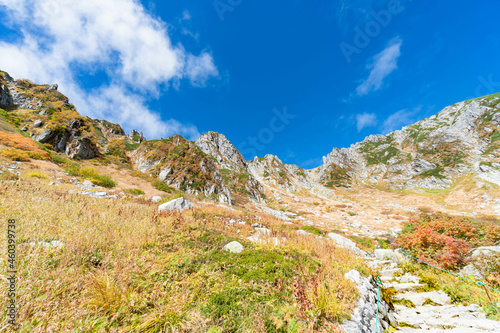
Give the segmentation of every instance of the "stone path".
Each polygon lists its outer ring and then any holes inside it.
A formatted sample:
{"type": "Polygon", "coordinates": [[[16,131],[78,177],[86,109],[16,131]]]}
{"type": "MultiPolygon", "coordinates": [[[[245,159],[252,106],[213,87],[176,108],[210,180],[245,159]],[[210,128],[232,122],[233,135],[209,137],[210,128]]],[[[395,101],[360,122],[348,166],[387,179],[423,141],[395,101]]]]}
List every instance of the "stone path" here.
{"type": "Polygon", "coordinates": [[[371,262],[371,266],[380,268],[381,274],[381,279],[386,287],[393,287],[397,292],[393,299],[401,300],[400,304],[395,305],[394,315],[395,321],[392,325],[396,328],[396,332],[442,332],[465,333],[500,332],[500,322],[492,320],[486,319],[486,315],[480,311],[480,306],[473,304],[468,306],[458,305],[452,305],[449,296],[442,291],[416,292],[417,289],[423,285],[418,277],[408,274],[400,276],[394,276],[403,273],[396,263],[390,260],[380,260],[376,259],[371,262]]]}

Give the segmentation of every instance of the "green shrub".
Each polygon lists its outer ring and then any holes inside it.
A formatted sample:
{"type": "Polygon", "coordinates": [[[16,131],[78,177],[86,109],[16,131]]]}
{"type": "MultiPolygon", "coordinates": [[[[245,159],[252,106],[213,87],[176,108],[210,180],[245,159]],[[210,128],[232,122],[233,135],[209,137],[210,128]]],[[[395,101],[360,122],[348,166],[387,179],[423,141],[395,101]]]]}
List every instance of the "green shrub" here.
{"type": "Polygon", "coordinates": [[[174,194],[175,195],[165,197],[161,199],[161,200],[157,203],[161,205],[162,204],[178,198],[183,197],[183,196],[182,192],[178,192],[174,194]]]}
{"type": "Polygon", "coordinates": [[[19,180],[19,176],[16,174],[9,172],[2,172],[4,173],[0,173],[0,180],[6,180],[10,181],[19,180]]]}
{"type": "Polygon", "coordinates": [[[33,173],[30,173],[27,175],[33,178],[43,179],[47,178],[47,176],[43,174],[37,173],[31,172],[33,173]]]}
{"type": "Polygon", "coordinates": [[[303,230],[304,230],[318,236],[322,236],[326,234],[326,232],[317,228],[313,226],[304,226],[300,229],[303,230]]]}
{"type": "Polygon", "coordinates": [[[88,167],[81,167],[75,164],[65,169],[65,170],[69,175],[74,176],[81,177],[89,180],[96,185],[108,188],[116,187],[116,183],[108,176],[104,175],[100,175],[96,169],[88,167]]]}
{"type": "Polygon", "coordinates": [[[139,196],[139,195],[143,195],[146,193],[143,190],[139,189],[124,189],[124,192],[134,195],[139,196]]]}
{"type": "Polygon", "coordinates": [[[64,165],[68,166],[72,165],[76,165],[76,163],[65,158],[60,156],[57,154],[51,152],[51,158],[53,162],[59,165],[64,165]]]}
{"type": "Polygon", "coordinates": [[[152,184],[157,190],[162,191],[168,193],[170,193],[175,192],[175,188],[171,187],[160,181],[153,181],[152,184]]]}
{"type": "Polygon", "coordinates": [[[89,178],[89,180],[90,180],[96,185],[108,188],[112,188],[116,186],[116,184],[109,176],[101,175],[97,175],[89,178]]]}

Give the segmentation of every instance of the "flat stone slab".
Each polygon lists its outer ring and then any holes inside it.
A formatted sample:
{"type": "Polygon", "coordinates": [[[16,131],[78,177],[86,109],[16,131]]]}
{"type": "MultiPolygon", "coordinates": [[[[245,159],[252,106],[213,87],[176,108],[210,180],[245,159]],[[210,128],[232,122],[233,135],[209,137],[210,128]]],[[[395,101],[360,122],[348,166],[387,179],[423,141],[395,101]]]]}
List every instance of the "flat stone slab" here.
{"type": "Polygon", "coordinates": [[[438,291],[433,291],[420,293],[412,292],[408,292],[401,294],[395,295],[394,298],[398,300],[404,299],[412,301],[414,305],[418,306],[422,306],[425,302],[428,299],[440,305],[445,305],[450,304],[451,300],[449,296],[445,293],[440,290],[438,291]]]}
{"type": "Polygon", "coordinates": [[[414,291],[420,287],[423,287],[424,285],[417,283],[400,283],[394,282],[396,283],[387,282],[389,283],[384,283],[385,286],[394,288],[397,292],[405,292],[414,291]]]}
{"type": "Polygon", "coordinates": [[[398,282],[403,283],[418,283],[420,282],[420,278],[416,276],[414,276],[408,273],[405,274],[405,275],[398,277],[395,278],[398,282]]]}
{"type": "Polygon", "coordinates": [[[381,272],[381,276],[384,277],[394,277],[394,274],[398,273],[402,273],[403,271],[403,270],[399,268],[396,268],[392,269],[386,269],[381,272]]]}
{"type": "Polygon", "coordinates": [[[500,332],[500,322],[486,319],[485,314],[479,311],[481,309],[476,305],[473,304],[466,307],[461,305],[455,306],[456,305],[435,306],[427,305],[414,308],[408,308],[398,305],[394,306],[396,311],[395,316],[397,322],[409,324],[417,328],[417,329],[406,327],[400,328],[397,332],[456,332],[500,332]]]}

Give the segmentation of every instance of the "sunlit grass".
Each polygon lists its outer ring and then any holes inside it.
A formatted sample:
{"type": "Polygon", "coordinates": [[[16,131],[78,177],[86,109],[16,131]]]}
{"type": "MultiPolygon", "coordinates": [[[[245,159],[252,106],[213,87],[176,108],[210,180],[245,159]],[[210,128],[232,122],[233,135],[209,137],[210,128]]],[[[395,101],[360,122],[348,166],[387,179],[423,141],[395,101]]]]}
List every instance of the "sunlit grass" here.
{"type": "MultiPolygon", "coordinates": [[[[76,331],[94,332],[117,331],[150,332],[173,331],[217,332],[229,327],[240,327],[239,331],[279,330],[295,332],[313,331],[328,327],[332,330],[353,311],[357,300],[357,289],[343,275],[351,269],[357,269],[366,275],[371,273],[361,260],[324,238],[295,236],[296,226],[288,226],[274,218],[230,211],[214,206],[163,215],[157,214],[157,205],[129,197],[119,200],[101,200],[67,193],[69,185],[50,187],[44,184],[50,180],[40,179],[39,184],[0,181],[0,219],[16,218],[17,222],[18,294],[19,332],[76,331]],[[277,246],[273,241],[255,245],[244,239],[252,234],[251,223],[262,223],[273,231],[273,236],[286,241],[277,246]],[[241,254],[232,254],[222,251],[222,246],[233,240],[239,240],[247,249],[241,254]],[[24,245],[25,242],[58,240],[65,244],[64,248],[46,248],[24,245]],[[247,225],[227,226],[224,221],[231,218],[245,220],[247,225]]],[[[7,298],[3,287],[0,291],[0,306],[5,310],[7,298]]],[[[6,242],[0,242],[0,251],[6,252],[6,242]]],[[[6,316],[3,312],[0,327],[6,325],[6,316]]]]}

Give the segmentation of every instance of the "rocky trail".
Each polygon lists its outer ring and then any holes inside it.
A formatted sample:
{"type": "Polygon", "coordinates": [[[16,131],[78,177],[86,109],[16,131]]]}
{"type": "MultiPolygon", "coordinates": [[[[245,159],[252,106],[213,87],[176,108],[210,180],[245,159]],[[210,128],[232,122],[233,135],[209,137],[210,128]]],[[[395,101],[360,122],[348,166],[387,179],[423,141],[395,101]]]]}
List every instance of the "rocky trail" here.
{"type": "Polygon", "coordinates": [[[381,280],[386,288],[395,288],[396,294],[392,297],[398,302],[394,306],[392,326],[396,328],[396,332],[452,332],[461,333],[500,332],[500,322],[488,319],[477,304],[467,306],[452,304],[449,296],[441,290],[419,291],[428,289],[426,284],[421,282],[419,277],[407,273],[403,275],[403,270],[398,267],[397,257],[392,260],[380,260],[385,258],[378,257],[371,262],[372,267],[378,268],[381,273],[381,280]]]}

